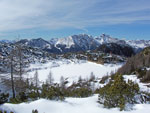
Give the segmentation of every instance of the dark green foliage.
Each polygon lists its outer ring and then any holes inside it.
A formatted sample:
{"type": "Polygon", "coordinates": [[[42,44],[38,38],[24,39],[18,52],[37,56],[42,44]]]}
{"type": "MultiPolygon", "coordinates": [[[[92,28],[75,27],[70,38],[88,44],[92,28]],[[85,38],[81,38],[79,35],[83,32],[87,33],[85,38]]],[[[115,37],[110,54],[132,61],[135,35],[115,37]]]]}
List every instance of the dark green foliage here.
{"type": "Polygon", "coordinates": [[[91,87],[90,82],[95,81],[95,76],[91,76],[90,80],[86,80],[88,81],[82,79],[80,76],[79,79],[77,83],[74,82],[70,87],[66,87],[65,85],[67,82],[67,81],[63,79],[62,78],[60,86],[59,84],[52,85],[46,84],[44,84],[42,85],[41,96],[43,98],[45,98],[53,100],[63,100],[65,96],[66,97],[87,97],[92,95],[93,93],[91,87]]]}
{"type": "Polygon", "coordinates": [[[20,92],[18,96],[19,100],[23,102],[27,101],[28,97],[24,92],[20,92]]]}
{"type": "Polygon", "coordinates": [[[38,113],[38,110],[36,109],[31,111],[33,112],[31,113],[38,113]]]}
{"type": "Polygon", "coordinates": [[[75,97],[87,97],[92,95],[92,90],[88,88],[80,87],[82,88],[77,88],[70,91],[69,92],[68,96],[75,97]]]}
{"type": "Polygon", "coordinates": [[[17,104],[22,102],[26,102],[28,100],[28,96],[23,92],[21,92],[15,97],[17,98],[10,98],[10,103],[17,104]]]}
{"type": "Polygon", "coordinates": [[[92,95],[93,93],[91,86],[91,84],[90,83],[95,81],[95,77],[94,76],[90,76],[92,77],[88,80],[83,80],[80,76],[78,82],[77,83],[73,83],[70,87],[68,87],[66,91],[68,93],[64,93],[68,95],[65,96],[72,97],[87,97],[92,95]]]}
{"type": "Polygon", "coordinates": [[[0,113],[15,113],[11,111],[12,112],[2,111],[0,109],[0,113]]]}
{"type": "Polygon", "coordinates": [[[104,84],[106,81],[107,79],[108,81],[109,76],[108,75],[103,77],[102,78],[100,81],[100,83],[104,84]]]}
{"type": "Polygon", "coordinates": [[[1,93],[0,94],[0,104],[2,104],[8,101],[9,94],[1,93]]]}
{"type": "Polygon", "coordinates": [[[40,94],[38,94],[40,93],[34,90],[31,90],[28,94],[28,98],[33,99],[31,100],[35,100],[38,99],[40,94]]]}
{"type": "Polygon", "coordinates": [[[29,83],[27,90],[28,88],[28,92],[26,93],[29,99],[34,100],[38,99],[40,96],[40,91],[41,89],[40,88],[35,86],[32,81],[30,85],[29,83]]]}
{"type": "Polygon", "coordinates": [[[17,98],[10,98],[9,102],[15,104],[21,103],[21,101],[17,98]]]}
{"type": "Polygon", "coordinates": [[[147,70],[145,69],[137,69],[136,72],[138,73],[136,73],[138,76],[138,78],[143,78],[146,74],[147,70]]]}
{"type": "Polygon", "coordinates": [[[67,77],[65,80],[62,76],[61,79],[60,84],[55,83],[51,84],[47,83],[43,83],[42,87],[37,87],[33,84],[32,83],[28,84],[28,86],[26,90],[26,92],[21,92],[16,95],[16,98],[10,98],[10,101],[8,102],[16,104],[23,102],[27,102],[29,100],[36,100],[40,98],[44,98],[52,100],[64,100],[66,96],[67,97],[86,97],[90,96],[94,93],[94,89],[93,87],[96,81],[95,78],[94,74],[92,72],[90,79],[88,80],[84,80],[81,78],[78,79],[80,80],[76,83],[74,83],[69,87],[66,86],[66,85],[68,82],[67,77]]]}
{"type": "Polygon", "coordinates": [[[116,75],[114,79],[114,81],[111,81],[105,86],[99,90],[99,103],[104,104],[104,106],[108,108],[119,107],[121,111],[125,109],[125,105],[128,103],[132,104],[136,103],[136,101],[134,97],[139,93],[139,88],[138,84],[136,84],[129,80],[126,84],[126,82],[123,78],[122,75],[116,75]]]}
{"type": "Polygon", "coordinates": [[[54,86],[49,86],[48,84],[44,84],[42,85],[41,96],[42,98],[46,98],[52,100],[63,100],[64,98],[64,91],[61,90],[61,89],[58,85],[54,86]]]}

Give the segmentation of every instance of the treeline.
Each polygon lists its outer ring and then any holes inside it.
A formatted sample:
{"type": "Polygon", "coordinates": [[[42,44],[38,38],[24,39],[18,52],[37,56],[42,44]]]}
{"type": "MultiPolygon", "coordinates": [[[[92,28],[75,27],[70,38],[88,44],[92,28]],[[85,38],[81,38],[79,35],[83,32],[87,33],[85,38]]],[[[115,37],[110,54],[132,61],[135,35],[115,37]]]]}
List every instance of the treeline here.
{"type": "Polygon", "coordinates": [[[86,97],[90,96],[94,94],[96,89],[95,88],[95,83],[97,82],[95,77],[93,73],[91,73],[91,75],[89,79],[82,79],[80,76],[79,79],[77,82],[74,82],[70,85],[66,85],[69,83],[67,79],[62,76],[60,79],[60,83],[55,83],[51,71],[49,74],[45,83],[41,83],[39,80],[38,75],[38,71],[36,71],[33,78],[29,80],[28,79],[25,81],[21,83],[24,84],[24,90],[17,90],[15,91],[16,93],[15,97],[10,95],[10,99],[8,94],[1,93],[0,104],[2,104],[6,102],[15,103],[15,104],[29,101],[34,100],[38,100],[36,99],[43,98],[53,100],[64,100],[66,96],[67,97],[77,97],[81,98],[82,97],[86,97]]]}
{"type": "Polygon", "coordinates": [[[145,48],[142,52],[141,52],[130,58],[128,60],[124,66],[118,70],[118,73],[123,74],[135,74],[140,78],[142,82],[149,82],[150,80],[150,47],[145,48]]]}
{"type": "Polygon", "coordinates": [[[0,80],[1,84],[2,85],[7,86],[7,88],[11,89],[12,93],[12,97],[15,98],[17,92],[21,92],[25,90],[26,86],[26,82],[23,77],[24,73],[25,75],[27,71],[26,68],[27,68],[29,63],[27,59],[26,60],[27,56],[25,56],[24,52],[23,52],[25,48],[21,45],[19,44],[15,44],[17,45],[12,46],[12,49],[11,47],[8,53],[5,53],[8,55],[2,56],[1,55],[0,60],[3,65],[3,73],[5,73],[5,76],[0,76],[1,82],[0,80]]]}

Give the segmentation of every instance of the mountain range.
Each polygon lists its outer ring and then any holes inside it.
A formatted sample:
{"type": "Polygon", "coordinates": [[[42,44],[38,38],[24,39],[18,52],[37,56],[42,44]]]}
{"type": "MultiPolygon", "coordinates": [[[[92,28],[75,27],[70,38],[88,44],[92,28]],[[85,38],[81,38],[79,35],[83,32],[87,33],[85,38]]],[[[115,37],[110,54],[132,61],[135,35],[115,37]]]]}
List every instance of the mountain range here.
{"type": "Polygon", "coordinates": [[[23,39],[19,41],[16,42],[14,41],[1,40],[0,43],[20,43],[31,47],[35,47],[46,51],[52,53],[59,53],[76,52],[90,50],[94,50],[98,48],[100,48],[100,46],[107,45],[107,47],[109,47],[111,43],[116,44],[122,47],[126,46],[127,47],[133,48],[134,51],[137,52],[141,50],[146,47],[150,46],[150,40],[126,40],[122,39],[114,38],[108,35],[104,34],[98,37],[94,37],[86,34],[78,34],[80,35],[75,35],[63,38],[54,38],[48,41],[41,38],[33,39],[27,40],[29,39],[23,39]]]}

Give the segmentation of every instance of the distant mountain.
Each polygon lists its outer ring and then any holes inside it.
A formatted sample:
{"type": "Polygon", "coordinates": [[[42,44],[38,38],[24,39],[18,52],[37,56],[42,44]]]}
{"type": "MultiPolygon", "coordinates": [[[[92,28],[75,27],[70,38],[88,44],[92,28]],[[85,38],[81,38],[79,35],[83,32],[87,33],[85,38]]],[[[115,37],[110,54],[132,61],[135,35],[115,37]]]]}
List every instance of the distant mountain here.
{"type": "Polygon", "coordinates": [[[132,47],[137,49],[141,48],[142,49],[146,47],[150,46],[150,40],[123,40],[125,39],[112,38],[111,36],[104,34],[103,34],[99,37],[94,38],[101,44],[112,43],[116,43],[121,45],[125,45],[126,44],[132,46],[132,47]]]}
{"type": "Polygon", "coordinates": [[[75,52],[79,51],[92,50],[96,49],[100,44],[91,36],[85,34],[81,34],[79,35],[75,35],[64,38],[61,38],[57,40],[54,44],[56,48],[57,48],[63,52],[75,52]]]}
{"type": "Polygon", "coordinates": [[[54,39],[49,40],[51,41],[45,41],[45,40],[41,38],[28,40],[26,39],[21,40],[16,43],[21,43],[26,45],[28,46],[35,47],[45,50],[49,52],[55,53],[59,53],[74,52],[90,50],[93,50],[100,46],[100,43],[91,36],[85,34],[81,34],[79,35],[75,35],[64,38],[54,39]]]}
{"type": "MultiPolygon", "coordinates": [[[[75,35],[63,38],[58,38],[52,39],[49,41],[47,41],[41,38],[28,40],[27,39],[23,39],[15,43],[21,43],[28,46],[33,47],[35,47],[46,51],[52,53],[56,53],[61,54],[59,53],[75,52],[91,50],[96,50],[94,49],[101,48],[104,43],[106,48],[107,46],[107,51],[110,45],[110,50],[117,50],[114,48],[117,48],[119,46],[123,50],[121,47],[127,47],[133,49],[135,53],[140,51],[144,48],[150,46],[150,40],[125,40],[121,39],[113,38],[111,36],[104,34],[98,37],[95,37],[95,38],[89,35],[85,34],[78,34],[80,35],[75,35]],[[113,45],[118,45],[117,47],[113,45]]],[[[9,43],[6,41],[0,41],[0,43],[9,43]]],[[[124,52],[120,53],[118,54],[124,54],[124,52]]],[[[130,52],[132,51],[131,49],[130,52]]],[[[127,53],[126,55],[128,56],[127,53]]],[[[119,51],[118,49],[117,51],[119,51]]]]}
{"type": "Polygon", "coordinates": [[[6,40],[0,40],[0,43],[12,43],[16,41],[6,40]]]}
{"type": "Polygon", "coordinates": [[[150,40],[128,40],[125,42],[135,48],[144,48],[150,46],[150,40]]]}
{"type": "Polygon", "coordinates": [[[114,43],[121,44],[122,45],[126,44],[126,41],[124,40],[119,39],[115,38],[112,38],[111,36],[104,34],[103,34],[99,37],[94,38],[101,44],[114,43]]]}
{"type": "Polygon", "coordinates": [[[39,39],[34,39],[28,40],[26,39],[18,41],[17,43],[22,43],[29,46],[40,48],[42,49],[47,48],[51,48],[51,46],[49,42],[41,38],[37,38],[39,39]]]}

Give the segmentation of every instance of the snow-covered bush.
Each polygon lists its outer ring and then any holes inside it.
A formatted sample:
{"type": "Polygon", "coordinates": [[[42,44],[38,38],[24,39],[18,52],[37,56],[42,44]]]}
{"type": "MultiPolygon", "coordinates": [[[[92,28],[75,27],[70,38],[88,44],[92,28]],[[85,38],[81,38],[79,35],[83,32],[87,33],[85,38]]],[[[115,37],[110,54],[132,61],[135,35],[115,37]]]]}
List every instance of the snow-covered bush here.
{"type": "Polygon", "coordinates": [[[126,109],[126,105],[129,104],[134,104],[139,102],[136,99],[136,95],[140,94],[139,93],[139,88],[138,84],[135,83],[129,80],[127,81],[129,82],[124,81],[124,79],[122,75],[116,75],[113,81],[111,81],[105,86],[99,90],[99,100],[98,98],[99,103],[104,104],[105,107],[110,108],[119,107],[121,111],[126,109]]]}
{"type": "Polygon", "coordinates": [[[9,94],[1,93],[0,94],[0,104],[2,104],[8,101],[9,94]]]}
{"type": "Polygon", "coordinates": [[[11,103],[18,104],[16,103],[26,102],[28,99],[28,97],[26,93],[25,92],[21,92],[14,98],[10,98],[9,102],[11,103]]]}
{"type": "Polygon", "coordinates": [[[50,86],[47,84],[43,84],[42,87],[41,93],[41,97],[44,98],[52,100],[63,100],[64,98],[64,91],[62,91],[60,87],[56,86],[50,86]]]}
{"type": "MultiPolygon", "coordinates": [[[[8,111],[1,111],[0,109],[0,113],[8,113],[6,112],[8,111]]],[[[15,113],[13,112],[8,112],[9,113],[15,113]]]]}
{"type": "Polygon", "coordinates": [[[32,110],[32,113],[38,113],[38,112],[37,108],[36,110],[32,110]]]}

